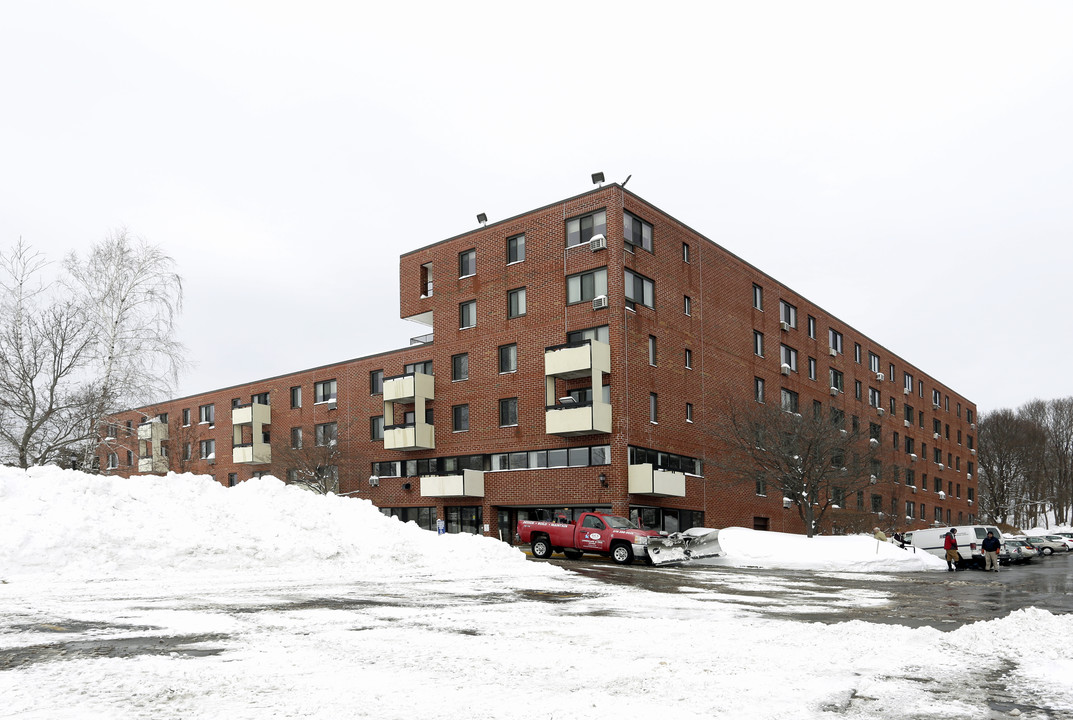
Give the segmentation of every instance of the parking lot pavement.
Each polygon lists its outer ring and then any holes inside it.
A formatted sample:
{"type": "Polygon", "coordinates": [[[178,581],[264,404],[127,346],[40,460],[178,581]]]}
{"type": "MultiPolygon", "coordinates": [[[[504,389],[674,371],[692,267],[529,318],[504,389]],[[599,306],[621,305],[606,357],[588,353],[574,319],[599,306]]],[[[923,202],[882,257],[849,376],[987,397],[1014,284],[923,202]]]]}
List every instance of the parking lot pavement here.
{"type": "Polygon", "coordinates": [[[967,623],[1001,618],[1018,609],[1036,607],[1055,613],[1073,613],[1073,553],[1037,558],[1027,564],[1002,569],[998,574],[978,571],[867,574],[768,570],[687,565],[671,567],[619,566],[595,557],[574,561],[557,558],[549,561],[577,573],[611,583],[631,585],[655,592],[686,593],[697,599],[729,604],[766,616],[810,622],[834,623],[855,620],[951,630],[967,623]]]}

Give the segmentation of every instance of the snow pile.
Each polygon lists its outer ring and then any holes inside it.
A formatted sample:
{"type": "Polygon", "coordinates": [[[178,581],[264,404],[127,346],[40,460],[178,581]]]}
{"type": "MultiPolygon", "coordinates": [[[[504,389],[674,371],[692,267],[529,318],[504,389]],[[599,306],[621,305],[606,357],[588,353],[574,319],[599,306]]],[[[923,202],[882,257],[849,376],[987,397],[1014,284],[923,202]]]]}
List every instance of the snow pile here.
{"type": "Polygon", "coordinates": [[[488,575],[545,576],[561,573],[556,567],[526,562],[524,554],[494,539],[470,535],[439,535],[384,515],[367,500],[317,495],[266,476],[227,489],[207,476],[184,475],[119,477],[93,475],[43,466],[26,471],[3,466],[0,470],[0,574],[8,578],[23,573],[57,578],[131,578],[175,574],[303,567],[303,573],[344,576],[354,580],[381,579],[386,576],[479,577],[488,575]]]}
{"type": "Polygon", "coordinates": [[[725,553],[724,557],[699,561],[705,564],[738,567],[801,569],[848,572],[894,572],[946,570],[946,562],[931,553],[903,549],[889,542],[879,542],[871,536],[818,536],[811,538],[800,535],[733,527],[720,530],[718,540],[725,553]]]}

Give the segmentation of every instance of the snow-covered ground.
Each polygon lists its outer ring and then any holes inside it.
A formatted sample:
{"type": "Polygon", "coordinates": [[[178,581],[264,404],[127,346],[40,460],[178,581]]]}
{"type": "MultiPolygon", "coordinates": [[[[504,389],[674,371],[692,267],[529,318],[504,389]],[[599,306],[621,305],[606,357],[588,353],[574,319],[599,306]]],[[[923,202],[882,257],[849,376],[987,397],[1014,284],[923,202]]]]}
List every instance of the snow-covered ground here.
{"type": "MultiPolygon", "coordinates": [[[[999,695],[1016,698],[1026,717],[1073,714],[1073,617],[1031,608],[948,632],[859,622],[825,625],[766,619],[697,592],[672,595],[595,582],[547,563],[528,561],[521,552],[491,538],[430,533],[386,517],[364,500],[316,496],[266,477],[228,490],[208,478],[189,475],[124,479],[40,468],[28,472],[0,467],[0,651],[0,718],[559,718],[614,712],[672,718],[879,718],[1000,718],[989,699],[999,695]]],[[[868,537],[812,538],[731,528],[721,531],[722,565],[869,573],[884,594],[895,572],[941,570],[946,564],[926,554],[911,554],[868,537]]]]}

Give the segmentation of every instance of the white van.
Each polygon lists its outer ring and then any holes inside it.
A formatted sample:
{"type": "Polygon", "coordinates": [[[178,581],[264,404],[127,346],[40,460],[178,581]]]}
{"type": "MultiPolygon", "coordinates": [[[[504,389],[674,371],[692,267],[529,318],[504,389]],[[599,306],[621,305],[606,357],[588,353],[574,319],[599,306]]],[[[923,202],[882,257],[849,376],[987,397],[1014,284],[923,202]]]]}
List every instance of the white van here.
{"type": "Polygon", "coordinates": [[[964,526],[929,528],[904,533],[905,546],[929,552],[945,560],[945,551],[944,547],[945,537],[951,529],[955,529],[961,566],[971,565],[984,566],[984,559],[981,545],[988,532],[992,532],[997,539],[1002,540],[1002,532],[994,526],[972,525],[974,526],[964,526]]]}

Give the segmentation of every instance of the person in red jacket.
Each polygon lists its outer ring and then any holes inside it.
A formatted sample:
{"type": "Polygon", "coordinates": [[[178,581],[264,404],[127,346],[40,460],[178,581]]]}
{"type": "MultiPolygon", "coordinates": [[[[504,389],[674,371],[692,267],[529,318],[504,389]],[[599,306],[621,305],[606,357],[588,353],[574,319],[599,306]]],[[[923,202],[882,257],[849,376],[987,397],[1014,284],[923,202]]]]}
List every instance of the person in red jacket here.
{"type": "Polygon", "coordinates": [[[944,546],[946,554],[946,560],[948,564],[948,571],[952,571],[956,570],[956,564],[960,558],[958,550],[958,544],[956,538],[956,528],[952,528],[945,537],[944,546]]]}

